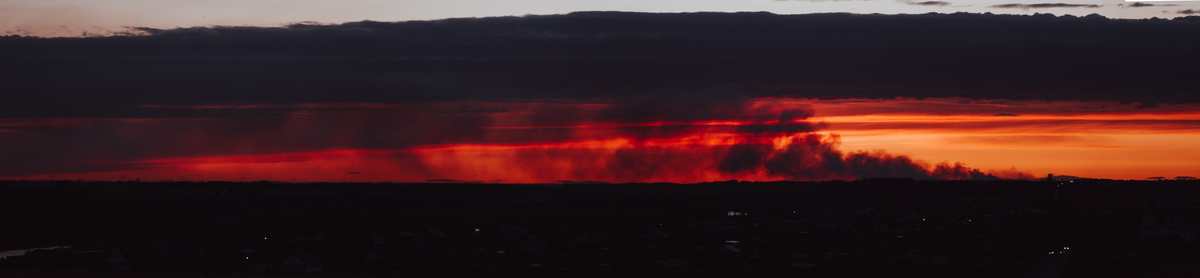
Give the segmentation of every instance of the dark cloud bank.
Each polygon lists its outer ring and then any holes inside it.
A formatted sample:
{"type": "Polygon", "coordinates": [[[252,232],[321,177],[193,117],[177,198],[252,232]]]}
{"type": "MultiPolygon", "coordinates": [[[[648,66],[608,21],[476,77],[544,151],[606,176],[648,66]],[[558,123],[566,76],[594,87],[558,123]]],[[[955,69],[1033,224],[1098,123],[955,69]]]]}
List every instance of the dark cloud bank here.
{"type": "MultiPolygon", "coordinates": [[[[898,15],[726,13],[653,14],[642,13],[586,12],[559,15],[404,22],[355,22],[336,25],[299,24],[283,27],[204,27],[163,30],[137,27],[127,36],[84,38],[0,37],[0,85],[4,93],[0,106],[0,130],[0,176],[138,169],[137,161],[153,158],[286,153],[340,149],[401,149],[431,144],[555,142],[591,137],[664,138],[706,132],[739,132],[764,137],[792,134],[806,136],[778,150],[771,144],[750,141],[705,151],[724,174],[758,170],[787,179],[822,179],[852,177],[890,177],[987,179],[993,176],[958,164],[923,164],[904,156],[836,150],[837,139],[813,137],[820,124],[776,124],[813,115],[806,110],[753,111],[744,100],[761,97],[832,98],[960,97],[973,99],[1110,100],[1147,104],[1200,102],[1194,82],[1200,58],[1191,54],[1200,43],[1200,18],[1124,20],[1092,16],[953,14],[898,15]],[[519,116],[530,115],[512,122],[530,126],[569,126],[584,123],[640,123],[660,121],[744,120],[761,123],[730,128],[690,126],[619,127],[587,130],[585,135],[569,129],[487,129],[498,124],[490,115],[519,116]],[[38,125],[52,118],[90,118],[98,120],[74,125],[38,125]],[[292,105],[315,103],[384,103],[378,108],[292,105]],[[160,121],[124,121],[98,118],[173,118],[160,121]],[[582,103],[599,103],[606,108],[581,112],[582,103]]],[[[632,148],[615,154],[623,167],[610,167],[613,175],[637,180],[659,174],[642,171],[696,160],[697,151],[679,154],[632,148]]]]}
{"type": "Polygon", "coordinates": [[[147,35],[88,38],[0,38],[0,80],[7,100],[0,104],[0,118],[31,117],[193,117],[202,112],[136,108],[145,105],[186,105],[351,102],[430,102],[475,100],[570,99],[580,100],[638,97],[690,98],[769,97],[833,98],[954,97],[1026,100],[1112,100],[1147,103],[1197,103],[1195,82],[1197,55],[1189,55],[1200,43],[1200,17],[1134,20],[1048,15],[937,14],[901,15],[726,13],[653,14],[649,13],[584,12],[558,15],[403,22],[354,22],[337,25],[296,25],[274,28],[248,27],[201,27],[164,30],[136,28],[147,35]]]}

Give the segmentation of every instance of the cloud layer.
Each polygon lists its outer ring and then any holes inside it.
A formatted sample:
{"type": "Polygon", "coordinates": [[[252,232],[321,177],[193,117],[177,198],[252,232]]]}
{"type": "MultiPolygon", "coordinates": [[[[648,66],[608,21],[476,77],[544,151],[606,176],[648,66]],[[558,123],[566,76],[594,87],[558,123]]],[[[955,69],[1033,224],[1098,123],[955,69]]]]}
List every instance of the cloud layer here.
{"type": "Polygon", "coordinates": [[[910,5],[927,6],[947,6],[952,4],[950,2],[940,1],[900,1],[910,5]]]}
{"type": "Polygon", "coordinates": [[[1192,81],[1196,55],[1182,55],[1200,43],[1200,17],[1141,20],[1042,15],[941,14],[897,15],[726,13],[654,14],[640,13],[590,12],[560,15],[403,22],[354,22],[336,25],[297,25],[275,28],[247,27],[199,27],[164,30],[136,28],[147,35],[92,38],[0,38],[0,76],[9,100],[0,105],[0,118],[43,117],[208,117],[215,112],[143,107],[147,105],[170,106],[312,103],[395,103],[529,99],[588,99],[639,96],[709,98],[793,97],[806,98],[837,98],[952,97],[1027,100],[1111,100],[1147,103],[1194,103],[1199,101],[1192,81]]]}
{"type": "MultiPolygon", "coordinates": [[[[1091,4],[1078,4],[1056,3],[1021,4],[1014,3],[1012,4],[1001,4],[989,6],[989,7],[994,8],[1008,8],[1025,9],[1023,10],[1032,9],[1060,8],[1098,8],[1103,5],[1091,4]]],[[[1135,6],[1139,3],[1135,3],[1134,6],[1135,6]]]]}
{"type": "MultiPolygon", "coordinates": [[[[906,156],[838,150],[838,138],[816,134],[827,126],[806,120],[816,112],[805,105],[771,103],[783,99],[916,99],[1099,101],[1141,105],[1200,103],[1195,83],[1197,55],[1186,55],[1200,44],[1200,17],[1140,20],[1044,15],[941,14],[899,15],[724,13],[651,14],[647,13],[584,12],[561,15],[458,19],[404,22],[355,22],[333,25],[299,24],[282,27],[204,27],[169,29],[134,28],[125,36],[82,38],[0,37],[0,85],[6,93],[0,105],[0,176],[176,169],[172,173],[193,175],[220,168],[224,177],[258,166],[267,171],[291,162],[290,173],[309,173],[314,165],[346,165],[333,173],[361,172],[363,177],[385,170],[362,170],[355,167],[386,167],[410,177],[474,180],[474,173],[513,173],[512,165],[532,165],[515,178],[638,181],[740,178],[830,179],[872,177],[995,178],[959,164],[928,164],[906,156]]],[[[863,131],[897,123],[845,124],[863,131]]]]}

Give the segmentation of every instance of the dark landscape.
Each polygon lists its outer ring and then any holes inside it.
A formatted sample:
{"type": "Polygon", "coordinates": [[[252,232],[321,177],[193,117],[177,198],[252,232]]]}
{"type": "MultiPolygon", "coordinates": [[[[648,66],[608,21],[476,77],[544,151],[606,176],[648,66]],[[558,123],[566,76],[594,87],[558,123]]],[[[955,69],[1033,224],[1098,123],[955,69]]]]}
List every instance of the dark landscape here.
{"type": "Polygon", "coordinates": [[[1200,253],[1195,242],[1200,181],[1121,181],[1092,179],[1020,181],[920,181],[908,179],[871,179],[852,181],[804,182],[722,182],[691,184],[614,184],[564,181],[556,184],[412,183],[155,182],[119,181],[0,181],[0,250],[36,249],[0,260],[0,277],[184,276],[205,277],[279,276],[384,277],[1098,277],[1188,277],[1200,269],[1200,253]]]}

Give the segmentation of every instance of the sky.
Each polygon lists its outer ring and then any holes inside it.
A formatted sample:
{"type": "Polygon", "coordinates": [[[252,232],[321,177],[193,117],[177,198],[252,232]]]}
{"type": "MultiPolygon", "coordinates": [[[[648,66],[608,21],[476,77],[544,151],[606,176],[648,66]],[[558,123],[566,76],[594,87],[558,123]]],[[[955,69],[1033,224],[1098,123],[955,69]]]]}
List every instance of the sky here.
{"type": "MultiPolygon", "coordinates": [[[[684,6],[669,2],[582,2],[492,6],[453,2],[351,1],[336,7],[313,1],[278,6],[268,1],[234,1],[171,5],[171,1],[17,2],[0,3],[1,18],[29,26],[41,21],[131,26],[118,33],[32,33],[0,37],[0,79],[6,100],[0,103],[0,179],[353,181],[358,182],[466,181],[531,183],[564,181],[663,182],[822,180],[899,177],[921,179],[1034,179],[1048,174],[1117,179],[1200,175],[1200,126],[1194,49],[1200,42],[1200,17],[1124,19],[1123,10],[1159,7],[1111,9],[1113,2],[1099,7],[1049,8],[1037,4],[960,13],[925,14],[928,8],[953,7],[886,2],[768,2],[724,1],[684,6]],[[770,10],[755,5],[809,5],[847,13],[765,12],[666,13],[703,10],[770,10]],[[181,20],[181,9],[228,21],[209,23],[181,20]],[[387,18],[373,14],[388,9],[406,10],[412,17],[387,18]],[[1065,15],[1054,9],[1110,11],[1101,15],[1065,15]],[[892,10],[854,10],[852,4],[890,5],[892,10]],[[590,9],[633,10],[638,12],[569,12],[590,9]]],[[[1152,2],[1174,9],[1187,9],[1187,2],[1152,2]]]]}
{"type": "Polygon", "coordinates": [[[339,23],[364,20],[385,21],[429,20],[466,17],[515,16],[534,14],[560,14],[579,11],[696,12],[709,11],[728,12],[763,11],[781,14],[797,14],[839,12],[896,14],[941,13],[957,12],[1022,14],[1047,13],[1082,16],[1095,13],[1112,18],[1170,18],[1200,13],[1200,1],[1152,1],[1126,2],[1121,0],[1053,1],[983,0],[937,1],[855,0],[588,0],[581,1],[543,0],[303,0],[221,0],[201,1],[179,0],[0,0],[0,33],[40,36],[74,36],[105,35],[123,31],[128,27],[166,28],[221,25],[250,26],[275,26],[297,22],[339,23]]]}

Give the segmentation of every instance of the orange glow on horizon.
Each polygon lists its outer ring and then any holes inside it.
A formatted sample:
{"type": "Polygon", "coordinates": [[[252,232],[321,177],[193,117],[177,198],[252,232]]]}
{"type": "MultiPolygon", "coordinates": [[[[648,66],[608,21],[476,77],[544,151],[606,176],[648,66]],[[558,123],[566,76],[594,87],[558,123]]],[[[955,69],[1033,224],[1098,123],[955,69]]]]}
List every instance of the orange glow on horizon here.
{"type": "MultiPolygon", "coordinates": [[[[155,105],[153,109],[288,109],[278,131],[305,136],[324,135],[310,128],[316,123],[334,121],[327,146],[296,148],[280,143],[264,144],[273,148],[238,147],[276,137],[221,137],[237,148],[211,148],[189,153],[183,148],[178,155],[113,158],[97,157],[75,163],[81,166],[111,166],[103,170],[9,175],[5,179],[35,178],[84,179],[114,179],[118,176],[151,180],[201,179],[205,180],[388,181],[406,182],[445,179],[469,181],[546,182],[566,180],[702,182],[719,180],[854,179],[850,172],[788,174],[762,167],[786,156],[835,148],[845,160],[856,154],[879,159],[907,159],[929,171],[957,162],[1003,177],[1059,175],[1136,180],[1152,176],[1198,175],[1200,167],[1193,159],[1200,156],[1200,112],[1194,104],[1151,107],[1105,102],[974,101],[958,99],[834,100],[761,99],[749,101],[739,110],[720,110],[692,119],[657,116],[634,120],[604,115],[619,104],[570,102],[441,104],[421,106],[361,103],[176,107],[155,105]],[[375,110],[401,111],[429,121],[467,119],[472,125],[433,124],[428,132],[404,133],[371,140],[408,140],[415,135],[431,139],[397,148],[356,148],[359,129],[393,127],[367,123],[375,110]],[[731,161],[748,147],[747,159],[774,160],[743,167],[731,161]],[[471,131],[467,135],[443,136],[443,132],[471,131]],[[812,111],[792,119],[789,111],[812,111]]],[[[212,128],[219,119],[190,118],[164,119],[0,119],[0,134],[36,134],[49,127],[64,133],[122,126],[137,131],[109,136],[149,136],[142,126],[190,122],[212,128]]],[[[169,141],[182,147],[214,143],[205,133],[189,132],[169,141]]],[[[797,167],[820,167],[819,158],[798,158],[797,167]]]]}

